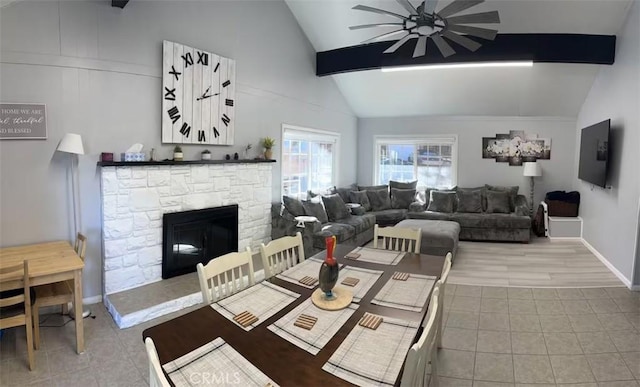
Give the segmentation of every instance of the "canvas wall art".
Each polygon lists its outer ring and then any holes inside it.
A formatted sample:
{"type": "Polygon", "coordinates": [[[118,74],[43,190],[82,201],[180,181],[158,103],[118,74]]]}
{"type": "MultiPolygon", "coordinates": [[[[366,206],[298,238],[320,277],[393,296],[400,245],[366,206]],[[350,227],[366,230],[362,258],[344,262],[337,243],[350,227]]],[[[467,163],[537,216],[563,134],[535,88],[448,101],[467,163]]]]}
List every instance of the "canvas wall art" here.
{"type": "Polygon", "coordinates": [[[551,151],[551,138],[539,138],[534,134],[529,134],[522,131],[511,131],[507,134],[498,134],[494,137],[483,137],[482,142],[482,155],[484,159],[495,159],[496,162],[505,162],[512,166],[518,166],[525,162],[534,162],[539,159],[550,159],[551,151]]]}

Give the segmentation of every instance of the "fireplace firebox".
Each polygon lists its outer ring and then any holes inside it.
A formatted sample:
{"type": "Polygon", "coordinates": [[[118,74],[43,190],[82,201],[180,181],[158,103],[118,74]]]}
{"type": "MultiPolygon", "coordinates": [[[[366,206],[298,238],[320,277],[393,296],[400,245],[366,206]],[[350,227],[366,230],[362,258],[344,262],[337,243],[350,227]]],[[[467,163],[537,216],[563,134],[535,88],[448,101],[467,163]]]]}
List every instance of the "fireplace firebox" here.
{"type": "Polygon", "coordinates": [[[166,279],[176,276],[196,271],[196,267],[198,263],[206,264],[212,259],[230,252],[238,251],[238,204],[199,210],[163,214],[163,244],[162,267],[162,278],[166,279]]]}

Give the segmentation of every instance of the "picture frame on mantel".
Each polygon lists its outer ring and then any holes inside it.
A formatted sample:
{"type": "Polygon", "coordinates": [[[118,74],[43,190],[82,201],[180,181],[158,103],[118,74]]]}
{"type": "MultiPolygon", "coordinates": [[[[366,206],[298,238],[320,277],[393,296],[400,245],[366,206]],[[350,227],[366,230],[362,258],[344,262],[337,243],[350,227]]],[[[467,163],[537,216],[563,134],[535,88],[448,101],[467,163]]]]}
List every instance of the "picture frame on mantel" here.
{"type": "Polygon", "coordinates": [[[0,140],[47,140],[47,129],[46,108],[46,104],[26,103],[0,103],[0,140]]]}

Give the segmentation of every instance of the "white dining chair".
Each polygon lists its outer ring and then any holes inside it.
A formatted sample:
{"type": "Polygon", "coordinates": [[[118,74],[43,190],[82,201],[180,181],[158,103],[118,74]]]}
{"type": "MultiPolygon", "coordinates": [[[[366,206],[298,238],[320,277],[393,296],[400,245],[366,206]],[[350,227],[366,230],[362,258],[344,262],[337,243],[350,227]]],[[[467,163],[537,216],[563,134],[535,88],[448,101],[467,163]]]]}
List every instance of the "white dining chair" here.
{"type": "Polygon", "coordinates": [[[408,352],[401,381],[401,386],[413,387],[424,386],[438,387],[437,347],[436,343],[438,330],[438,325],[437,318],[440,305],[439,292],[440,284],[436,282],[431,298],[422,334],[416,343],[412,345],[408,352]],[[431,380],[429,380],[427,373],[427,365],[431,363],[431,380]]]}
{"type": "Polygon", "coordinates": [[[446,256],[441,276],[438,282],[441,282],[440,289],[440,297],[441,303],[438,314],[437,319],[438,328],[437,341],[437,347],[442,349],[442,339],[443,321],[445,298],[448,277],[449,275],[452,263],[452,253],[448,252],[446,256]]]}
{"type": "Polygon", "coordinates": [[[149,336],[145,340],[145,346],[149,361],[149,383],[150,387],[170,387],[170,383],[165,376],[162,370],[157,353],[155,345],[153,341],[149,336]]]}
{"type": "Polygon", "coordinates": [[[265,279],[269,278],[305,260],[304,247],[301,233],[297,232],[295,236],[286,236],[272,241],[267,244],[262,243],[260,247],[260,251],[265,274],[265,279]]]}
{"type": "Polygon", "coordinates": [[[245,252],[229,253],[213,259],[205,265],[201,263],[197,264],[197,269],[203,300],[207,305],[218,300],[229,296],[247,287],[254,285],[255,281],[251,249],[247,247],[245,252]]]}
{"type": "Polygon", "coordinates": [[[421,237],[421,228],[416,229],[399,227],[385,227],[381,228],[376,224],[374,228],[374,248],[379,248],[377,244],[382,243],[381,249],[418,253],[420,253],[421,237]],[[382,241],[378,241],[380,237],[382,241]]]}

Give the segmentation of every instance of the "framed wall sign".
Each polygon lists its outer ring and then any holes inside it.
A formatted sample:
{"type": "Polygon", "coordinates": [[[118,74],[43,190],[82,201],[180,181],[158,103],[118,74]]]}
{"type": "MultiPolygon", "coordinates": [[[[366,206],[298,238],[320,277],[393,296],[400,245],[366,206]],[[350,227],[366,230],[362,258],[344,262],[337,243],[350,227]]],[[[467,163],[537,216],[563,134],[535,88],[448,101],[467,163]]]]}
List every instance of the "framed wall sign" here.
{"type": "Polygon", "coordinates": [[[0,140],[9,139],[47,139],[46,105],[42,104],[10,103],[0,103],[0,140]]]}
{"type": "Polygon", "coordinates": [[[162,122],[162,143],[234,145],[235,73],[235,61],[209,52],[164,40],[163,47],[162,122]]]}

